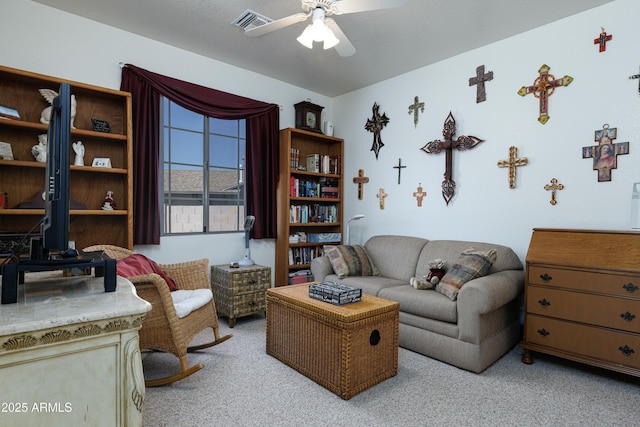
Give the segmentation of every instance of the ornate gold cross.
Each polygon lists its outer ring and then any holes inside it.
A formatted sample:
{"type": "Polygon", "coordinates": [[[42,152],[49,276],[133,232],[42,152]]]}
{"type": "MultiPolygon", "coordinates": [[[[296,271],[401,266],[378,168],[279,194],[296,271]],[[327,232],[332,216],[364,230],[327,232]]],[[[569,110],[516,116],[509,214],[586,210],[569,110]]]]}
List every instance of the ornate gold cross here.
{"type": "Polygon", "coordinates": [[[567,75],[560,79],[556,79],[553,75],[549,73],[550,67],[544,63],[539,70],[539,77],[536,78],[532,86],[523,86],[518,90],[518,94],[524,97],[526,94],[533,93],[535,97],[539,99],[539,116],[538,120],[541,124],[545,124],[549,120],[548,109],[548,99],[553,93],[556,87],[568,86],[573,80],[573,78],[567,75]]]}
{"type": "Polygon", "coordinates": [[[550,182],[552,184],[548,184],[544,186],[544,189],[548,191],[551,190],[552,194],[551,197],[550,204],[554,205],[557,203],[556,196],[556,192],[557,190],[561,190],[565,189],[563,184],[559,184],[557,179],[556,178],[552,178],[550,182]]]}
{"type": "Polygon", "coordinates": [[[485,141],[474,136],[460,136],[457,140],[453,140],[456,130],[455,120],[450,112],[444,123],[443,131],[444,141],[436,140],[430,142],[420,149],[429,154],[438,154],[444,150],[446,155],[444,179],[442,183],[442,193],[447,205],[448,205],[454,194],[456,184],[452,177],[452,151],[454,147],[459,151],[466,151],[474,148],[480,143],[485,141]]]}
{"type": "Polygon", "coordinates": [[[525,165],[529,162],[527,158],[517,158],[518,152],[517,147],[513,146],[509,148],[509,160],[502,160],[498,161],[497,165],[502,168],[507,167],[509,168],[509,188],[514,189],[516,186],[516,167],[525,165]]]}
{"type": "Polygon", "coordinates": [[[365,176],[364,175],[364,171],[363,169],[359,169],[358,174],[358,176],[353,178],[353,182],[357,184],[358,184],[358,199],[361,200],[363,199],[363,193],[364,187],[363,189],[364,184],[369,182],[369,178],[365,176]]]}

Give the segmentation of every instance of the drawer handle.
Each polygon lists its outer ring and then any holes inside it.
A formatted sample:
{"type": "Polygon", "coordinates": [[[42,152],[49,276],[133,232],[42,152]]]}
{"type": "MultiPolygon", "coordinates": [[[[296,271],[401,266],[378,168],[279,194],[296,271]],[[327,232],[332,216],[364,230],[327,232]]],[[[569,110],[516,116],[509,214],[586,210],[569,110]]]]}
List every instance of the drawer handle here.
{"type": "Polygon", "coordinates": [[[633,320],[636,316],[627,311],[625,313],[621,313],[620,317],[624,319],[625,321],[629,322],[633,320]]]}
{"type": "Polygon", "coordinates": [[[546,273],[545,273],[541,275],[540,274],[540,278],[544,281],[546,282],[552,280],[552,276],[546,273]]]}
{"type": "Polygon", "coordinates": [[[545,308],[551,305],[551,303],[545,299],[543,297],[543,299],[538,301],[539,304],[544,308],[545,308]]]}
{"type": "Polygon", "coordinates": [[[629,356],[634,353],[635,353],[635,351],[627,345],[625,345],[618,348],[625,356],[629,356]]]}
{"type": "Polygon", "coordinates": [[[543,328],[536,331],[543,337],[545,337],[549,335],[550,333],[546,330],[543,328]]]}
{"type": "Polygon", "coordinates": [[[253,279],[249,279],[251,280],[248,280],[248,284],[253,285],[257,283],[257,280],[253,279]]]}
{"type": "Polygon", "coordinates": [[[624,285],[623,288],[624,289],[630,293],[632,293],[638,290],[638,286],[630,282],[630,283],[624,285]]]}

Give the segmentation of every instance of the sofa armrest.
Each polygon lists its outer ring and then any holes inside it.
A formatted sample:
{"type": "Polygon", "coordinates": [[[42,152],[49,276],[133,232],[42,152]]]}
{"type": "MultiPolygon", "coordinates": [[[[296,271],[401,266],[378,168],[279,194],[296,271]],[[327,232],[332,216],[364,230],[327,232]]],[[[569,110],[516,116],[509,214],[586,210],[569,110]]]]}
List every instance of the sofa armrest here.
{"type": "MultiPolygon", "coordinates": [[[[484,328],[488,326],[487,322],[482,322],[481,317],[485,316],[489,317],[498,314],[493,312],[517,299],[524,292],[525,273],[521,270],[506,270],[472,280],[463,286],[458,295],[457,305],[459,334],[459,339],[469,342],[478,342],[485,335],[492,332],[484,328]]],[[[495,320],[502,323],[505,319],[495,320]]],[[[516,319],[518,313],[512,313],[516,319]]]]}
{"type": "Polygon", "coordinates": [[[322,255],[324,256],[317,257],[312,260],[310,267],[312,273],[315,281],[319,282],[323,282],[326,276],[334,273],[332,266],[329,259],[326,255],[322,255]]]}

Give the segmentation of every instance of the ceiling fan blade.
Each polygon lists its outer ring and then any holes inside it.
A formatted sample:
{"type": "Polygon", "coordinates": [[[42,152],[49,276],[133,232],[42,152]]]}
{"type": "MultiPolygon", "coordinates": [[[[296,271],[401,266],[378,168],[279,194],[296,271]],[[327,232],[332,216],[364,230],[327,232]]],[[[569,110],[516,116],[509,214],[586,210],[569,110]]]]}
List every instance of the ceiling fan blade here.
{"type": "Polygon", "coordinates": [[[337,14],[345,14],[374,10],[399,7],[404,5],[405,0],[340,0],[334,2],[332,6],[338,10],[337,14]]]}
{"type": "Polygon", "coordinates": [[[339,55],[342,57],[347,57],[351,56],[357,52],[355,48],[334,20],[330,18],[326,18],[325,23],[333,32],[336,37],[340,42],[334,47],[339,55]]]}
{"type": "Polygon", "coordinates": [[[298,13],[266,24],[245,31],[245,35],[252,37],[258,37],[276,30],[278,30],[302,21],[308,19],[311,14],[309,13],[298,13]]]}

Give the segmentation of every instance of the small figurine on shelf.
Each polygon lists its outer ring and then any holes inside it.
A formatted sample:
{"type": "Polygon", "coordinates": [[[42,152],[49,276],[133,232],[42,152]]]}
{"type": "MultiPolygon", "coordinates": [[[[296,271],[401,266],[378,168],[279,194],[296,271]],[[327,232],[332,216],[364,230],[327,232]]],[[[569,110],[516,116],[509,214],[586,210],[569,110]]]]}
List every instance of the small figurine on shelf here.
{"type": "Polygon", "coordinates": [[[47,134],[42,134],[37,136],[39,141],[38,145],[33,145],[31,151],[33,156],[37,162],[44,163],[47,161],[47,150],[48,152],[47,143],[47,134]]]}
{"type": "Polygon", "coordinates": [[[114,193],[110,190],[106,192],[106,194],[102,208],[102,210],[116,210],[117,206],[113,197],[114,193]]]}
{"type": "Polygon", "coordinates": [[[83,145],[82,141],[76,141],[78,142],[72,144],[73,149],[76,155],[75,156],[74,166],[84,166],[84,158],[85,148],[83,145]]]}

